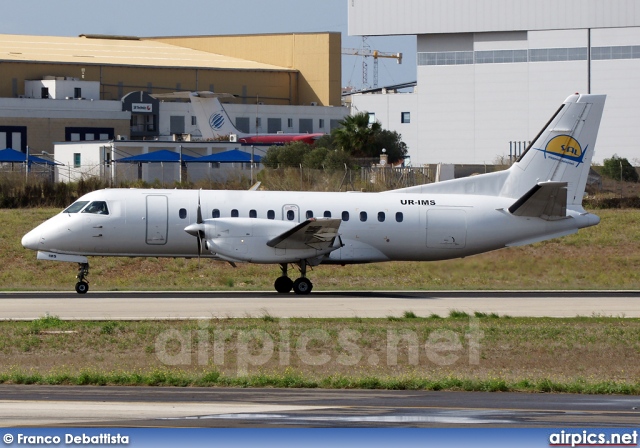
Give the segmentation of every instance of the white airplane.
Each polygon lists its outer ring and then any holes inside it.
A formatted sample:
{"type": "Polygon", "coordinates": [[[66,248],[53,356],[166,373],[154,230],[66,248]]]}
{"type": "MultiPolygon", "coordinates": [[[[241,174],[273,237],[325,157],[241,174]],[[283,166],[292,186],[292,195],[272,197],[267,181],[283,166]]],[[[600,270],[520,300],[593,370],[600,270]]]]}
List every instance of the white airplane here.
{"type": "Polygon", "coordinates": [[[247,145],[282,145],[287,143],[299,141],[309,144],[326,134],[320,133],[280,133],[250,134],[239,131],[233,124],[218,98],[234,98],[234,95],[226,93],[215,93],[206,91],[198,92],[176,92],[164,94],[153,94],[156,99],[189,99],[203,139],[214,140],[227,140],[247,145]]]}
{"type": "Polygon", "coordinates": [[[306,277],[307,267],[322,264],[354,264],[397,260],[428,261],[458,258],[506,247],[523,245],[572,234],[582,228],[599,224],[600,218],[584,210],[581,205],[606,95],[574,95],[569,97],[552,117],[518,161],[504,171],[378,193],[116,189],[99,190],[86,194],[66,209],[29,232],[21,239],[24,247],[38,252],[38,259],[80,263],[76,292],[87,293],[88,256],[149,257],[205,257],[231,262],[279,264],[282,272],[273,285],[279,293],[309,294],[313,283],[306,277]],[[297,265],[301,276],[293,282],[287,274],[289,264],[297,265]]]}

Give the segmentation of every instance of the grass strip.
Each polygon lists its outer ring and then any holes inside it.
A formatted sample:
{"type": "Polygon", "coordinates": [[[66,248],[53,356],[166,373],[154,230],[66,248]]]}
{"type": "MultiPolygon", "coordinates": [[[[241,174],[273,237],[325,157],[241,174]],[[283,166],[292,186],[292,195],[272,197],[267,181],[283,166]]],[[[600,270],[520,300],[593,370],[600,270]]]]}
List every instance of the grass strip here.
{"type": "Polygon", "coordinates": [[[513,381],[507,381],[503,379],[481,379],[449,377],[437,378],[411,377],[395,377],[381,378],[370,376],[361,377],[338,375],[333,375],[314,380],[296,372],[287,372],[283,374],[256,374],[238,377],[225,376],[216,370],[206,371],[196,375],[186,372],[157,370],[149,372],[111,372],[107,373],[87,370],[75,375],[67,373],[31,373],[19,370],[0,374],[0,383],[9,384],[120,386],[162,386],[185,387],[302,388],[402,390],[452,391],[513,392],[640,395],[640,382],[631,383],[611,381],[591,382],[581,378],[568,382],[556,381],[546,378],[535,380],[524,379],[513,381]]]}

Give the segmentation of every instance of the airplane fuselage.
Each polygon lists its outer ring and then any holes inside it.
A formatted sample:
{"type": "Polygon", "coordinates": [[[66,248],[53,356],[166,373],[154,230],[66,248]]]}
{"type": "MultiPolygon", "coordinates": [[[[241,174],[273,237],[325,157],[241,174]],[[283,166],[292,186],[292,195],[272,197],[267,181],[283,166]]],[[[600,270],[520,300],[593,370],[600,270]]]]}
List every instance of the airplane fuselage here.
{"type": "Polygon", "coordinates": [[[108,215],[79,212],[58,214],[26,235],[23,240],[25,247],[46,252],[75,255],[181,257],[197,257],[198,251],[193,237],[184,228],[196,222],[196,212],[200,201],[203,218],[208,223],[232,223],[223,229],[219,227],[217,237],[227,245],[214,250],[215,235],[206,235],[213,243],[201,256],[244,262],[269,263],[290,262],[287,251],[265,247],[265,241],[309,218],[331,217],[341,219],[339,230],[341,246],[327,254],[320,262],[339,264],[403,260],[429,261],[462,257],[508,246],[528,243],[575,232],[579,228],[596,224],[597,216],[568,211],[569,217],[556,221],[512,216],[506,209],[513,203],[513,198],[440,194],[428,195],[414,194],[285,192],[128,189],[109,189],[91,192],[78,201],[105,201],[109,209],[108,215]]]}
{"type": "Polygon", "coordinates": [[[283,134],[278,133],[274,134],[248,135],[238,135],[237,140],[241,143],[247,145],[282,145],[294,142],[302,142],[310,145],[325,134],[318,133],[310,134],[283,134]]]}

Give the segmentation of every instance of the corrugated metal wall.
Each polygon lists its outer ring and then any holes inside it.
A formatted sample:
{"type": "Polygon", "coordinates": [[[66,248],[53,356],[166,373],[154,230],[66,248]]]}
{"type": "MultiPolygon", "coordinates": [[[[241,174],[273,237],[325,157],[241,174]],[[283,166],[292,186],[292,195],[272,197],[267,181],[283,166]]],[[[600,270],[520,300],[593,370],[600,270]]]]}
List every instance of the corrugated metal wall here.
{"type": "Polygon", "coordinates": [[[395,0],[348,0],[349,33],[353,35],[393,35],[501,31],[594,28],[640,26],[640,3],[636,0],[395,0]]]}
{"type": "MultiPolygon", "coordinates": [[[[341,33],[304,33],[300,34],[278,34],[223,36],[161,37],[156,39],[169,44],[270,64],[299,71],[299,78],[288,83],[291,89],[292,104],[304,105],[313,102],[323,105],[339,106],[341,102],[341,33]]],[[[250,86],[246,96],[254,97],[258,95],[266,97],[265,88],[269,85],[263,81],[250,86]]],[[[281,80],[274,80],[274,83],[280,84],[281,80]]],[[[216,84],[216,91],[221,91],[216,84]]]]}

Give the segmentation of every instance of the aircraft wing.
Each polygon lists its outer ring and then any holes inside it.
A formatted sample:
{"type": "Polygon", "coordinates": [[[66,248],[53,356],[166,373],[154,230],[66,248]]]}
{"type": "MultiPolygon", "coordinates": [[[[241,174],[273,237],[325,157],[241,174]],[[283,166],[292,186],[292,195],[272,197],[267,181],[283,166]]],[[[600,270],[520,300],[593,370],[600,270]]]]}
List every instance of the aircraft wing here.
{"type": "Polygon", "coordinates": [[[306,249],[310,247],[320,250],[326,249],[332,246],[336,237],[338,236],[338,230],[341,223],[341,219],[323,218],[310,218],[267,242],[267,246],[282,249],[306,249]]]}
{"type": "Polygon", "coordinates": [[[567,182],[541,182],[536,185],[510,207],[509,212],[517,216],[538,217],[548,220],[554,220],[561,219],[566,217],[567,196],[567,182]]]}

